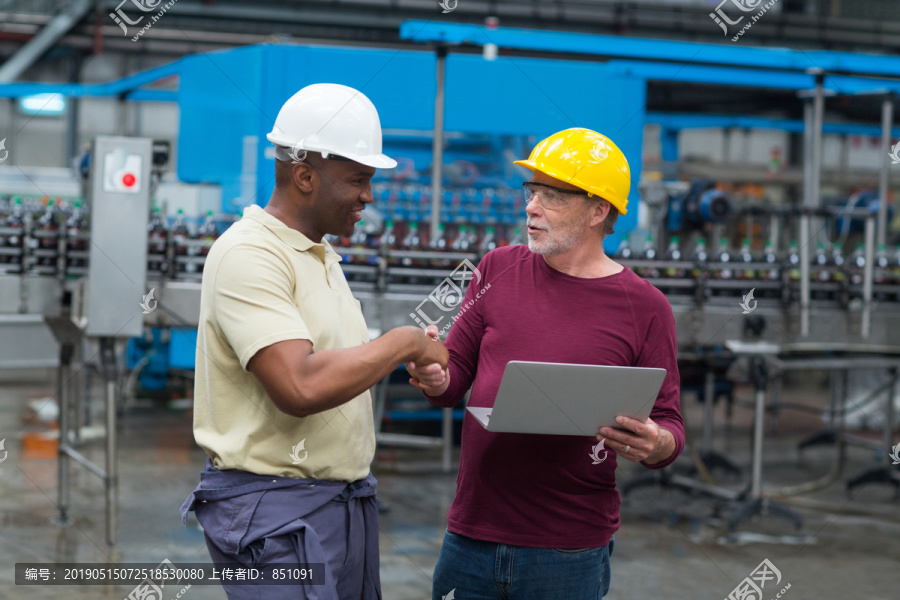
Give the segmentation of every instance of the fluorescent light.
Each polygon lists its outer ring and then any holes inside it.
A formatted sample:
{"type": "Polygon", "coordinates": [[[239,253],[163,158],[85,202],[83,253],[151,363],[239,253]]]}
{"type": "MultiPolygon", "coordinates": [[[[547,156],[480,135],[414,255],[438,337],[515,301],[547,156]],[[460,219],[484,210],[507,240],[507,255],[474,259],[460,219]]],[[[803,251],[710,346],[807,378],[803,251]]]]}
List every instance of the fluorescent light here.
{"type": "Polygon", "coordinates": [[[61,94],[55,93],[41,93],[19,98],[19,107],[22,113],[31,115],[48,116],[59,116],[64,113],[66,106],[65,98],[61,94]]]}

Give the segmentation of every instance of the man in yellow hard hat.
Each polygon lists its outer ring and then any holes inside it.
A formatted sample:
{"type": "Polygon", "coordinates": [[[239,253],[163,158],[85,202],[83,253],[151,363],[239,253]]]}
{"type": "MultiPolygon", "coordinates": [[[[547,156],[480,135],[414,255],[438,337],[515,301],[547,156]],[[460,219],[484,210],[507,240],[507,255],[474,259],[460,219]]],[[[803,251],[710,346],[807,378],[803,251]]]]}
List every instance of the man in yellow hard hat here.
{"type": "Polygon", "coordinates": [[[406,363],[414,384],[437,406],[454,406],[471,386],[470,407],[492,407],[506,365],[510,360],[664,368],[668,371],[650,417],[645,422],[619,416],[617,423],[624,431],[604,427],[593,437],[489,433],[468,413],[465,418],[456,495],[448,514],[448,527],[434,575],[433,599],[440,599],[455,589],[455,597],[506,600],[595,600],[609,591],[612,538],[619,526],[619,497],[614,473],[618,456],[656,470],[673,462],[684,446],[684,429],[679,407],[676,331],[671,307],[661,292],[603,253],[603,238],[611,232],[618,215],[627,213],[630,173],[625,156],[609,138],[588,129],[575,128],[559,132],[540,142],[521,165],[534,172],[531,181],[524,182],[529,246],[507,246],[488,253],[479,265],[483,292],[470,285],[464,303],[468,308],[452,326],[446,343],[451,357],[447,368],[406,363]]]}

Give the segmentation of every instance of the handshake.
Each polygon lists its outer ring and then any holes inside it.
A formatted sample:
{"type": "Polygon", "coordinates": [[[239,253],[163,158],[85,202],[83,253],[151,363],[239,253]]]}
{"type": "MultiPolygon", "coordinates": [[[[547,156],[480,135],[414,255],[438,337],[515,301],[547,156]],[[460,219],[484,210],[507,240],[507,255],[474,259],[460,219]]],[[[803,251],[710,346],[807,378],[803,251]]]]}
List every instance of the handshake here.
{"type": "Polygon", "coordinates": [[[423,334],[419,328],[410,326],[410,328],[416,330],[416,350],[411,360],[405,362],[406,369],[411,376],[409,383],[423,391],[426,395],[435,396],[444,393],[449,386],[450,380],[448,365],[449,356],[446,348],[440,340],[437,327],[430,324],[423,334]]]}

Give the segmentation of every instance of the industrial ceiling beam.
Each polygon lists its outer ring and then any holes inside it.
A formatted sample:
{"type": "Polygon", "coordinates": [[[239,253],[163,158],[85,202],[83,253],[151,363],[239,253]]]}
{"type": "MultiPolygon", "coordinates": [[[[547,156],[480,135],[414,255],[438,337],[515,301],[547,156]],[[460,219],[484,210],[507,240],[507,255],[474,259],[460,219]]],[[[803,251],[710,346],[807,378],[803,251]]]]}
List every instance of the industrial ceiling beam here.
{"type": "Polygon", "coordinates": [[[491,28],[485,26],[435,21],[409,20],[400,25],[400,38],[422,43],[485,45],[491,43],[503,48],[525,51],[533,51],[638,61],[664,61],[681,64],[748,69],[766,69],[783,71],[787,73],[804,73],[811,68],[818,68],[830,74],[843,74],[856,76],[896,78],[900,70],[900,57],[894,56],[823,50],[795,50],[780,48],[743,47],[719,43],[686,42],[669,40],[503,27],[491,28]]]}
{"type": "Polygon", "coordinates": [[[75,0],[70,4],[64,5],[60,10],[36,35],[0,66],[0,83],[8,83],[16,80],[31,66],[55,43],[67,33],[91,10],[92,4],[91,0],[75,0]]]}

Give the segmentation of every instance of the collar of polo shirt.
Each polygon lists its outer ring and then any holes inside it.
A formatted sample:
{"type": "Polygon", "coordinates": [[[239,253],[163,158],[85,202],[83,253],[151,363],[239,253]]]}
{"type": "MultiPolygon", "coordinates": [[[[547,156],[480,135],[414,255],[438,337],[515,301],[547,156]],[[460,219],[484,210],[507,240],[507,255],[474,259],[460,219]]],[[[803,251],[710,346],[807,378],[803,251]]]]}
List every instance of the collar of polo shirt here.
{"type": "Polygon", "coordinates": [[[301,232],[287,226],[281,221],[268,213],[256,204],[245,208],[243,218],[248,218],[258,221],[272,231],[280,240],[299,251],[311,251],[324,261],[328,254],[337,262],[341,259],[326,240],[316,244],[301,232]]]}

